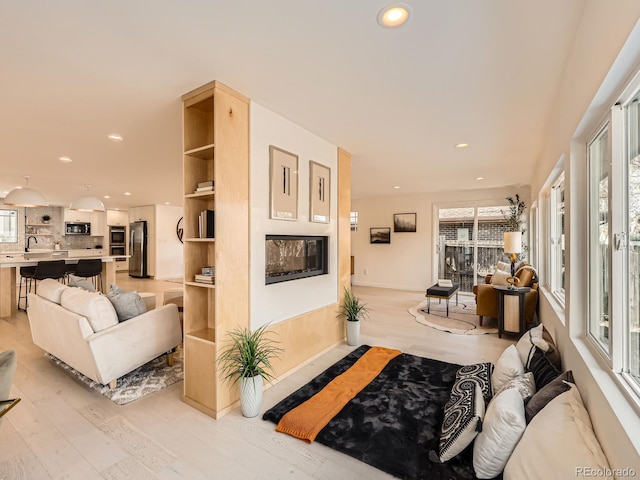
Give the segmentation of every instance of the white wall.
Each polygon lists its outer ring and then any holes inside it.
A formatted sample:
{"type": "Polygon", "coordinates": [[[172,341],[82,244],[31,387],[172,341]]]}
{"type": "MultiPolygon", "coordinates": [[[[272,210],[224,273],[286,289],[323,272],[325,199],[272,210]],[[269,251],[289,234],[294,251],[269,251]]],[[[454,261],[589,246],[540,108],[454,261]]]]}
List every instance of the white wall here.
{"type": "Polygon", "coordinates": [[[183,208],[178,206],[162,205],[155,205],[155,231],[156,257],[155,279],[161,279],[178,278],[183,276],[183,245],[178,239],[176,232],[176,227],[179,220],[183,215],[183,208]]]}
{"type": "Polygon", "coordinates": [[[251,134],[250,149],[251,163],[250,186],[251,220],[250,224],[251,278],[251,328],[256,328],[268,322],[276,323],[327,305],[337,301],[337,147],[327,142],[256,103],[251,101],[250,130],[251,134]],[[318,235],[329,236],[329,274],[269,285],[265,285],[265,238],[267,234],[302,235],[318,235]],[[298,155],[299,178],[298,189],[298,221],[269,220],[269,148],[270,144],[298,155]],[[310,159],[331,168],[331,222],[327,224],[309,222],[309,163],[310,159]]]}
{"type": "Polygon", "coordinates": [[[506,204],[506,197],[519,194],[530,207],[530,189],[526,186],[514,186],[502,188],[404,195],[400,193],[352,200],[351,210],[358,212],[358,231],[351,234],[351,251],[354,258],[354,275],[351,282],[355,285],[383,287],[410,290],[423,290],[435,283],[437,276],[437,257],[435,253],[434,205],[441,207],[506,204]],[[416,232],[393,233],[393,213],[417,213],[416,222],[416,232]],[[370,227],[391,227],[391,244],[370,244],[370,227]]]}

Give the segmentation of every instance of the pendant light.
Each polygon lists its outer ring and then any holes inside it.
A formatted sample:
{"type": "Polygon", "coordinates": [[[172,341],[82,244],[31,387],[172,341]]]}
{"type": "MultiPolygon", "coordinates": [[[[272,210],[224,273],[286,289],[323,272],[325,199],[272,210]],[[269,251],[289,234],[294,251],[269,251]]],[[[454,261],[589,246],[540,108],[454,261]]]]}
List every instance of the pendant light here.
{"type": "MultiPolygon", "coordinates": [[[[98,198],[87,195],[80,197],[71,202],[69,209],[86,212],[105,212],[105,206],[98,198]]],[[[86,184],[87,194],[91,186],[90,184],[86,184]]]]}
{"type": "Polygon", "coordinates": [[[49,205],[42,194],[34,189],[28,188],[28,184],[30,176],[25,176],[26,182],[26,187],[16,188],[9,192],[4,199],[4,204],[9,206],[32,207],[45,207],[49,205]]]}

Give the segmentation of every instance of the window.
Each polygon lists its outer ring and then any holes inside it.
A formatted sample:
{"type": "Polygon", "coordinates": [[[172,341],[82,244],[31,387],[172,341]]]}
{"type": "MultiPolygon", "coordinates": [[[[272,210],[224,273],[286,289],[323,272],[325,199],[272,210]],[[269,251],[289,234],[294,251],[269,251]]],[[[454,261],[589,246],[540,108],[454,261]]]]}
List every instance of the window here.
{"type": "Polygon", "coordinates": [[[609,204],[610,181],[609,166],[610,161],[609,132],[608,122],[598,133],[588,146],[587,153],[587,158],[589,173],[589,189],[588,193],[589,203],[589,230],[588,234],[589,242],[589,257],[591,261],[591,267],[589,273],[589,320],[588,331],[590,336],[608,357],[610,350],[609,320],[611,315],[609,306],[611,283],[611,273],[609,231],[609,204]]]}
{"type": "Polygon", "coordinates": [[[551,290],[560,301],[564,304],[565,288],[565,191],[564,173],[563,172],[553,184],[549,197],[550,207],[550,222],[549,226],[550,232],[550,243],[549,254],[550,262],[548,276],[548,284],[551,290]]]}
{"type": "Polygon", "coordinates": [[[350,212],[350,228],[351,232],[357,232],[358,230],[358,213],[357,211],[354,211],[350,212]]]}
{"type": "Polygon", "coordinates": [[[8,210],[0,209],[0,243],[18,243],[18,228],[17,224],[18,212],[17,210],[8,210]]]}

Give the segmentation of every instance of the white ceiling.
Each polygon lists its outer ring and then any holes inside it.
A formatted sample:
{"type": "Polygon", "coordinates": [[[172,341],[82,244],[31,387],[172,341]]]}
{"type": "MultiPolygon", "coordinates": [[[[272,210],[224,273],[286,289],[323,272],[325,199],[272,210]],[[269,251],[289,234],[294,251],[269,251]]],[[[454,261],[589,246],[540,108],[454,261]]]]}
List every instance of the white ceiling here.
{"type": "Polygon", "coordinates": [[[414,12],[406,26],[392,30],[377,26],[376,16],[387,0],[239,0],[110,0],[106,2],[25,0],[0,2],[0,93],[0,197],[31,175],[30,186],[42,192],[52,204],[63,205],[86,191],[85,184],[92,184],[91,194],[112,196],[103,202],[110,208],[166,203],[181,205],[181,94],[216,79],[352,154],[353,196],[481,188],[528,183],[541,149],[548,116],[584,5],[584,0],[407,0],[414,12]],[[124,136],[124,142],[115,145],[105,137],[114,131],[124,136]],[[453,148],[459,141],[472,145],[466,150],[453,148]],[[57,158],[68,155],[74,162],[65,165],[57,158]]]}

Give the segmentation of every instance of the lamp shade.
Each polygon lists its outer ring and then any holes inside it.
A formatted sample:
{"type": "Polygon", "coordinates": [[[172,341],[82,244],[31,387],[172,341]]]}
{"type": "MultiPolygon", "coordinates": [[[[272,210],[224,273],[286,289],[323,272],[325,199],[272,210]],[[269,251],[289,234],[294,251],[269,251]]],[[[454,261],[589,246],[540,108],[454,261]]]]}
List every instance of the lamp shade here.
{"type": "Polygon", "coordinates": [[[82,196],[72,201],[69,208],[73,210],[88,212],[105,212],[105,206],[98,198],[89,196],[82,196]]]}
{"type": "Polygon", "coordinates": [[[522,236],[521,232],[504,232],[504,253],[514,253],[518,254],[522,252],[522,236]]]}
{"type": "Polygon", "coordinates": [[[4,204],[11,206],[34,207],[45,207],[49,205],[41,193],[33,189],[26,187],[22,188],[17,188],[9,192],[4,199],[4,204]]]}

